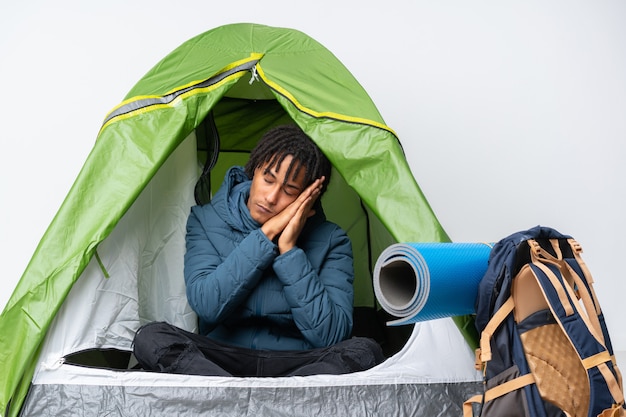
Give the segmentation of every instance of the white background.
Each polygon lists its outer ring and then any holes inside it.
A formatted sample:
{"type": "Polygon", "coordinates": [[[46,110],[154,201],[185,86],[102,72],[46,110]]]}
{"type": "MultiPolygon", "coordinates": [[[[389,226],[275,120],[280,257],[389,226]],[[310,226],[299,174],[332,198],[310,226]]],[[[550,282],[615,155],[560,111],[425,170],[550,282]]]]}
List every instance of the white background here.
{"type": "Polygon", "coordinates": [[[584,246],[584,258],[592,271],[616,350],[626,352],[626,334],[623,329],[626,282],[624,275],[625,243],[626,78],[626,1],[551,1],[362,1],[194,1],[149,0],[92,2],[72,0],[30,2],[1,2],[0,10],[0,306],[4,306],[42,236],[67,193],[91,149],[104,116],[153,65],[186,40],[209,29],[228,23],[247,22],[294,28],[307,33],[334,53],[364,86],[386,121],[399,135],[414,174],[442,224],[455,242],[496,241],[514,232],[540,224],[574,236],[584,246]]]}

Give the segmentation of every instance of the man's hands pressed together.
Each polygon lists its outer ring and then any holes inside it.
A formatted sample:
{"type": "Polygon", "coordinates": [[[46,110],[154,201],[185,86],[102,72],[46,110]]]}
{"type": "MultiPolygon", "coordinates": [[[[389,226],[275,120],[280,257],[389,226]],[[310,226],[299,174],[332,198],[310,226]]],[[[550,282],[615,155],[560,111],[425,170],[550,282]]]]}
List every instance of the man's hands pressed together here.
{"type": "Polygon", "coordinates": [[[300,194],[296,200],[275,216],[266,222],[266,224],[271,223],[269,227],[274,227],[274,230],[281,230],[278,234],[278,242],[279,252],[282,254],[288,251],[294,247],[307,219],[316,213],[313,206],[320,194],[324,177],[316,180],[300,194]]]}

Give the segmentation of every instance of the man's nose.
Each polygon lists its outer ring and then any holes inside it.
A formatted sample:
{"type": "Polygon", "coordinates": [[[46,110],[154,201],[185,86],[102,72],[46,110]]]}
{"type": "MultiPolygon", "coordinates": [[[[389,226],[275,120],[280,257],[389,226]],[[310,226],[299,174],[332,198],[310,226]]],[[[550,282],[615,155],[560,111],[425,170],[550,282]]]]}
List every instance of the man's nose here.
{"type": "Polygon", "coordinates": [[[270,203],[275,205],[277,201],[279,196],[280,188],[279,186],[274,186],[272,187],[271,187],[266,196],[266,200],[270,203]]]}

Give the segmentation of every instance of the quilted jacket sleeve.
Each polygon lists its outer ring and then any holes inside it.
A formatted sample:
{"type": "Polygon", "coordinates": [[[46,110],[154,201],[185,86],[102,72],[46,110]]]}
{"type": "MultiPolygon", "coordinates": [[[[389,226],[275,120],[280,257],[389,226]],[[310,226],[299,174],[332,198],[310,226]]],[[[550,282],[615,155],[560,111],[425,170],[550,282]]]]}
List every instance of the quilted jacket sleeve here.
{"type": "Polygon", "coordinates": [[[259,230],[253,231],[240,242],[236,242],[231,236],[232,232],[223,227],[220,232],[219,228],[212,229],[212,234],[206,231],[200,218],[205,221],[212,214],[193,208],[187,223],[187,250],[185,256],[185,269],[184,274],[188,301],[190,305],[207,326],[212,327],[221,322],[231,314],[233,310],[243,303],[262,277],[263,272],[271,263],[277,254],[277,247],[259,230]]]}
{"type": "Polygon", "coordinates": [[[330,346],[349,337],[352,330],[353,288],[353,260],[350,240],[344,231],[332,223],[324,223],[310,239],[319,241],[326,240],[321,246],[328,248],[325,252],[314,251],[310,256],[318,257],[311,262],[302,248],[297,247],[275,258],[273,266],[274,270],[284,285],[284,292],[296,324],[307,341],[314,347],[330,346]],[[320,265],[317,271],[311,263],[320,265]]]}

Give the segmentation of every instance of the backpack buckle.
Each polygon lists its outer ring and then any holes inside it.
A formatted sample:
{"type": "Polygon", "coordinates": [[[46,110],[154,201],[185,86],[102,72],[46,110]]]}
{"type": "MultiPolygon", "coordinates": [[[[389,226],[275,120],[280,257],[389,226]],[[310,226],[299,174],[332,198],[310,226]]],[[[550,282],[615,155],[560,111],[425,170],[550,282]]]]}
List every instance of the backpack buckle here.
{"type": "Polygon", "coordinates": [[[479,371],[483,370],[484,364],[485,362],[482,361],[481,356],[481,350],[482,349],[479,348],[475,349],[475,368],[478,372],[479,371]]]}
{"type": "Polygon", "coordinates": [[[541,253],[541,249],[542,249],[538,242],[533,239],[529,239],[528,242],[529,247],[532,252],[537,256],[541,253]]]}
{"type": "Polygon", "coordinates": [[[572,249],[575,253],[579,254],[583,252],[582,246],[575,240],[573,239],[569,239],[569,242],[572,249]]]}

